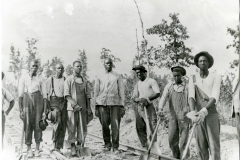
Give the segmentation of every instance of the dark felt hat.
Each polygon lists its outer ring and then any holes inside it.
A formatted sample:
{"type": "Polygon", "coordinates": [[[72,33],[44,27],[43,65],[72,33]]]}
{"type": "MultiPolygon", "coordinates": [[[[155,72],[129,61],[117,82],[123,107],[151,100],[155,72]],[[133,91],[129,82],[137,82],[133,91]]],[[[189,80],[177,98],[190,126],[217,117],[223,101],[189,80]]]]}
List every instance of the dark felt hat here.
{"type": "Polygon", "coordinates": [[[198,68],[198,60],[200,56],[204,56],[208,58],[209,63],[209,67],[207,68],[211,68],[212,67],[214,63],[214,59],[213,58],[208,52],[204,51],[201,52],[196,55],[195,54],[194,61],[195,64],[198,68]]]}
{"type": "Polygon", "coordinates": [[[39,127],[43,132],[45,130],[48,125],[48,121],[47,123],[46,119],[41,119],[39,122],[39,127]]]}
{"type": "Polygon", "coordinates": [[[134,68],[131,70],[137,71],[135,70],[140,70],[146,72],[147,72],[146,68],[144,66],[140,65],[133,67],[134,68]]]}
{"type": "Polygon", "coordinates": [[[183,76],[187,75],[186,74],[186,71],[183,67],[179,66],[173,66],[175,67],[171,67],[171,71],[173,72],[173,70],[177,68],[177,69],[181,70],[183,76]]]}

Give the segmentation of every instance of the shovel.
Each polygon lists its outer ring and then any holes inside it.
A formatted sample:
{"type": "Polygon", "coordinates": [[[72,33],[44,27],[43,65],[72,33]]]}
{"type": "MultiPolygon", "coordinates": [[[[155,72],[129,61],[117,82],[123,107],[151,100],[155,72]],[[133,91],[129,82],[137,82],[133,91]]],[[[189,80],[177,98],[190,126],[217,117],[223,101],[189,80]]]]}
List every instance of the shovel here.
{"type": "MultiPolygon", "coordinates": [[[[157,131],[159,127],[161,118],[160,117],[157,123],[157,125],[155,129],[153,134],[152,139],[148,148],[148,153],[146,154],[141,154],[140,158],[138,159],[141,160],[148,160],[150,153],[153,143],[154,140],[157,133],[157,131]]],[[[161,154],[160,152],[159,154],[161,154]]]]}
{"type": "Polygon", "coordinates": [[[181,160],[184,160],[186,157],[190,143],[191,143],[191,139],[192,139],[195,128],[197,124],[195,122],[192,128],[192,131],[191,132],[186,146],[182,156],[181,160]]]}
{"type": "Polygon", "coordinates": [[[84,147],[85,139],[85,137],[83,131],[83,126],[82,121],[81,110],[79,113],[80,128],[81,132],[82,142],[80,146],[78,146],[79,150],[79,156],[91,156],[91,152],[89,147],[84,147]]]}

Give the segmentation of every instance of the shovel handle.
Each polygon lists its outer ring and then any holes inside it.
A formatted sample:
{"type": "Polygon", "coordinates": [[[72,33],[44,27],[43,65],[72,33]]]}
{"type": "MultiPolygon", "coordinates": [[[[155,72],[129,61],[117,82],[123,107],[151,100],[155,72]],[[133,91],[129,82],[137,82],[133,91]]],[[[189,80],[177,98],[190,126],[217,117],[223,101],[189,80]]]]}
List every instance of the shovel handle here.
{"type": "Polygon", "coordinates": [[[81,111],[78,112],[79,115],[80,127],[82,139],[82,146],[84,146],[85,140],[84,134],[83,131],[83,127],[82,120],[81,111]]]}
{"type": "MultiPolygon", "coordinates": [[[[147,133],[150,134],[148,136],[150,137],[152,133],[151,132],[150,126],[149,123],[149,118],[147,112],[146,106],[144,106],[144,110],[146,119],[147,133]]],[[[149,138],[149,140],[150,140],[150,139],[149,138]]]]}
{"type": "Polygon", "coordinates": [[[192,128],[192,131],[191,132],[186,146],[183,153],[181,160],[184,160],[187,154],[188,149],[191,142],[191,140],[193,136],[194,131],[197,124],[195,122],[192,128]]]}
{"type": "Polygon", "coordinates": [[[151,148],[156,135],[160,124],[160,120],[161,120],[159,117],[156,128],[155,129],[153,134],[152,139],[148,148],[148,150],[149,152],[151,148]]]}

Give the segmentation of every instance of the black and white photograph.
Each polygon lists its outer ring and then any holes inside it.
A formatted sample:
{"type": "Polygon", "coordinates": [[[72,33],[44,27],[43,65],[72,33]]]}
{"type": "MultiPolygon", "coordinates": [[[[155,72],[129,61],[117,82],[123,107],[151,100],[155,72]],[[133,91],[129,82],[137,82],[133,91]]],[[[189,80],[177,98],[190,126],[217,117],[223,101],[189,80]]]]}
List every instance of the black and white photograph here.
{"type": "Polygon", "coordinates": [[[240,1],[234,0],[0,0],[0,48],[1,69],[2,108],[1,121],[0,160],[6,160],[240,160],[240,89],[239,74],[240,70],[239,59],[240,1]]]}

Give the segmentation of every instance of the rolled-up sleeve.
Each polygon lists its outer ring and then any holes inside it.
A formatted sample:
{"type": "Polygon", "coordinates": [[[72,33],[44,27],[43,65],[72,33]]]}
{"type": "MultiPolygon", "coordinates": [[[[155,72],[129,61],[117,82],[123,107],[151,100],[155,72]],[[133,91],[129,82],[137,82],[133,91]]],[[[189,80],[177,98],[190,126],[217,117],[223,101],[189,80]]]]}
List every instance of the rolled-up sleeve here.
{"type": "Polygon", "coordinates": [[[158,108],[161,109],[163,108],[168,98],[169,94],[169,90],[171,86],[171,83],[168,83],[165,87],[161,98],[159,102],[158,108]]]}
{"type": "Polygon", "coordinates": [[[160,90],[158,85],[156,81],[154,80],[152,80],[151,83],[152,88],[155,94],[156,93],[160,93],[160,90]]]}
{"type": "Polygon", "coordinates": [[[18,94],[19,97],[23,97],[25,85],[24,78],[24,76],[22,76],[19,81],[18,94]]]}
{"type": "Polygon", "coordinates": [[[99,81],[98,77],[95,78],[94,91],[94,96],[93,101],[94,107],[96,104],[96,100],[99,94],[100,88],[100,79],[99,81]]]}
{"type": "Polygon", "coordinates": [[[189,96],[189,100],[191,98],[195,99],[195,87],[193,81],[193,76],[195,75],[191,75],[189,79],[188,92],[189,90],[188,94],[189,92],[188,98],[189,96]]]}
{"type": "Polygon", "coordinates": [[[216,102],[216,105],[218,103],[220,94],[221,79],[221,76],[220,75],[216,75],[216,77],[215,77],[212,89],[211,98],[215,98],[216,102]]]}
{"type": "Polygon", "coordinates": [[[121,100],[121,105],[123,105],[124,107],[125,103],[125,96],[124,85],[122,75],[119,75],[118,81],[118,85],[119,93],[121,100]]]}
{"type": "Polygon", "coordinates": [[[66,97],[67,96],[71,96],[70,85],[71,84],[69,78],[67,78],[64,82],[64,96],[66,97]]]}

